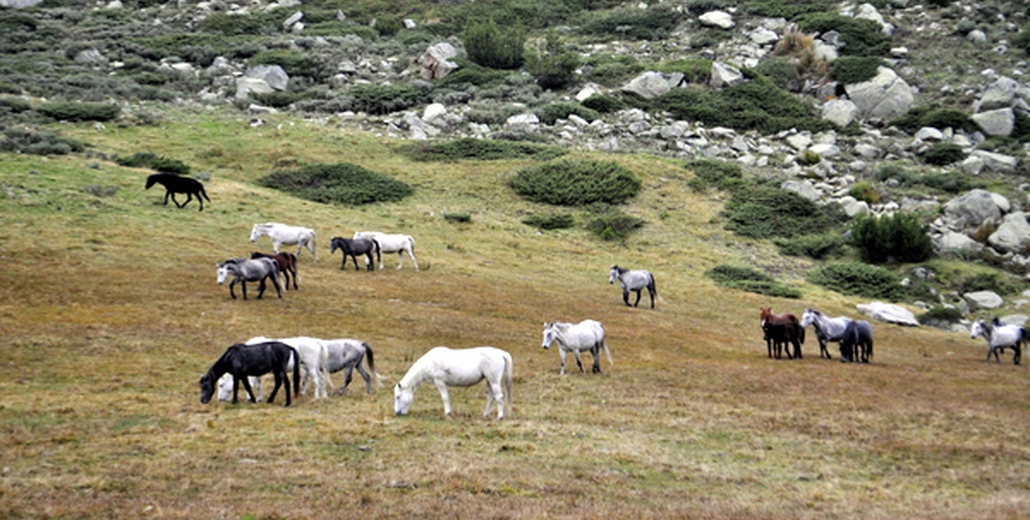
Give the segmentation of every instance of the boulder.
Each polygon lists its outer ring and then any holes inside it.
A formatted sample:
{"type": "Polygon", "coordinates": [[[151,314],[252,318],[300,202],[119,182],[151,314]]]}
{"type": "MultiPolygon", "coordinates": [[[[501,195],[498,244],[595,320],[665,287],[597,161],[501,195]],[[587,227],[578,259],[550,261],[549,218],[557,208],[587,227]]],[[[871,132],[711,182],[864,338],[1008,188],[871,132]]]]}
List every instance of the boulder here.
{"type": "Polygon", "coordinates": [[[635,94],[646,99],[652,99],[660,96],[668,92],[679,85],[683,80],[684,76],[680,73],[669,74],[652,71],[648,71],[634,78],[628,83],[621,87],[621,91],[635,94]]]}
{"type": "Polygon", "coordinates": [[[900,306],[893,304],[881,302],[873,302],[866,304],[860,304],[855,307],[859,312],[875,320],[890,323],[908,326],[919,326],[920,324],[911,311],[900,306]]]}
{"type": "Polygon", "coordinates": [[[287,90],[289,77],[285,71],[279,65],[261,65],[248,68],[243,77],[260,80],[275,90],[283,91],[287,90]]]}
{"type": "Polygon", "coordinates": [[[505,127],[510,130],[531,133],[536,133],[539,129],[539,119],[535,114],[529,113],[527,114],[519,114],[509,117],[505,123],[505,127]]]}
{"type": "Polygon", "coordinates": [[[869,81],[848,85],[846,89],[850,99],[854,102],[862,118],[886,120],[899,117],[909,110],[914,102],[914,97],[911,87],[891,69],[880,65],[877,75],[869,81]]]}
{"type": "Polygon", "coordinates": [[[982,93],[979,100],[974,105],[974,112],[988,111],[1003,108],[1008,108],[1012,107],[1020,87],[1019,82],[1007,77],[1000,77],[989,85],[982,93]]]}
{"type": "Polygon", "coordinates": [[[716,61],[711,64],[709,85],[714,88],[720,88],[738,85],[744,82],[744,77],[741,71],[734,67],[724,63],[716,61]]]}
{"type": "Polygon", "coordinates": [[[989,220],[998,220],[1001,216],[1001,211],[991,195],[991,193],[981,189],[974,189],[946,203],[944,207],[944,215],[949,228],[958,231],[978,228],[985,222],[989,220]]]}
{"type": "Polygon", "coordinates": [[[1015,114],[1012,108],[1006,107],[977,113],[972,115],[971,118],[984,134],[991,136],[1008,136],[1012,133],[1015,123],[1015,114]]]}
{"type": "Polygon", "coordinates": [[[977,252],[983,250],[984,246],[963,233],[947,230],[935,240],[935,247],[938,252],[977,252]]]}
{"type": "Polygon", "coordinates": [[[856,104],[849,99],[834,99],[823,104],[821,118],[834,124],[842,128],[847,126],[859,117],[859,110],[856,104]]]}
{"type": "Polygon", "coordinates": [[[794,192],[806,199],[816,202],[822,198],[822,194],[818,191],[810,181],[805,180],[801,181],[793,180],[783,181],[780,187],[782,189],[794,192]]]}
{"type": "Polygon", "coordinates": [[[1016,169],[1019,164],[1019,159],[1016,157],[983,150],[974,150],[969,157],[975,157],[983,161],[983,167],[988,170],[993,172],[1010,174],[1015,173],[1016,169]]]}
{"type": "Polygon", "coordinates": [[[993,309],[1001,307],[1005,301],[997,294],[992,291],[977,291],[968,293],[962,295],[963,299],[974,309],[993,309]]]}
{"type": "Polygon", "coordinates": [[[1014,212],[1005,216],[1001,224],[995,232],[988,237],[988,244],[996,250],[1004,253],[1008,252],[1020,254],[1024,252],[1030,243],[1030,223],[1027,222],[1026,214],[1022,212],[1014,212]]]}
{"type": "Polygon", "coordinates": [[[702,14],[698,19],[702,25],[710,27],[716,27],[724,30],[733,28],[735,24],[731,15],[724,11],[720,11],[712,11],[702,14]]]}
{"type": "Polygon", "coordinates": [[[262,94],[263,93],[270,93],[275,90],[265,81],[261,79],[243,76],[236,79],[236,87],[235,98],[241,100],[247,98],[251,92],[262,94]]]}
{"type": "Polygon", "coordinates": [[[457,56],[457,52],[451,44],[443,42],[430,46],[418,60],[422,67],[420,74],[423,79],[428,80],[444,78],[459,67],[455,62],[449,61],[453,58],[457,56]]]}

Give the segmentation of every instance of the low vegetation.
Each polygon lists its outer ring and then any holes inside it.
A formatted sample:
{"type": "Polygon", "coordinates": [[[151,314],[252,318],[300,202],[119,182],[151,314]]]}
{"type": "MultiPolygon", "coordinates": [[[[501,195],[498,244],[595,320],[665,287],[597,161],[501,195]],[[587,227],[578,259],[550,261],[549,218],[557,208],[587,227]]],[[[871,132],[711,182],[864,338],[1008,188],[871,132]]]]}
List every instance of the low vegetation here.
{"type": "Polygon", "coordinates": [[[526,158],[547,161],[567,154],[567,150],[558,147],[541,145],[531,143],[471,138],[463,138],[452,140],[414,143],[403,146],[400,151],[415,161],[495,160],[514,159],[526,158]]]}
{"type": "Polygon", "coordinates": [[[613,161],[579,160],[561,160],[519,170],[509,182],[509,186],[519,195],[532,201],[561,206],[585,206],[598,203],[613,205],[622,204],[637,195],[641,187],[641,181],[629,170],[613,161]]]}
{"type": "Polygon", "coordinates": [[[774,297],[794,299],[800,299],[803,295],[799,289],[785,286],[777,281],[772,277],[760,271],[750,268],[725,265],[718,265],[705,272],[705,275],[723,287],[774,297]]]}
{"type": "Polygon", "coordinates": [[[259,182],[265,186],[281,190],[304,199],[322,203],[334,203],[350,205],[360,205],[378,202],[392,202],[401,200],[413,193],[414,189],[405,183],[350,163],[308,165],[295,170],[278,171],[261,178],[259,182]]]}

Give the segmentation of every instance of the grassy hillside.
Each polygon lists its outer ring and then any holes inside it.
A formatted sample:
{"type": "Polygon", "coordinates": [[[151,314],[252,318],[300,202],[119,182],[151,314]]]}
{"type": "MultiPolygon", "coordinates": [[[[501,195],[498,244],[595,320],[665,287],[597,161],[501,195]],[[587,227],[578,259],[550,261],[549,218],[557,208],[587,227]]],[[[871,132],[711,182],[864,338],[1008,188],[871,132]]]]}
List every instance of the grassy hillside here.
{"type": "Polygon", "coordinates": [[[229,116],[182,113],[154,126],[97,128],[62,124],[61,133],[89,142],[99,154],[52,157],[0,155],[0,325],[8,359],[0,365],[0,516],[7,518],[339,518],[343,513],[383,518],[437,517],[466,518],[1018,518],[1030,504],[1030,403],[1025,366],[984,364],[985,344],[959,334],[876,324],[876,354],[870,366],[820,360],[811,333],[803,361],[768,360],[758,324],[759,307],[800,314],[807,307],[853,316],[856,301],[804,283],[805,262],[779,257],[767,243],[742,241],[712,222],[722,202],[717,194],[695,195],[685,185],[691,174],[673,161],[638,155],[606,156],[633,170],[644,182],[644,191],[623,209],[649,222],[625,245],[601,242],[580,229],[538,232],[519,221],[550,209],[519,200],[503,182],[530,161],[415,163],[395,151],[401,143],[282,118],[256,128],[229,116]],[[364,395],[360,378],[347,395],[316,402],[305,396],[293,405],[198,403],[197,380],[228,345],[255,336],[355,337],[371,343],[384,384],[374,395],[364,395]],[[435,388],[420,386],[410,417],[393,416],[391,387],[422,352],[440,344],[455,347],[495,345],[515,357],[514,415],[502,423],[478,417],[486,400],[481,387],[451,391],[456,417],[446,420],[435,388]],[[300,254],[301,290],[259,300],[235,301],[215,281],[215,262],[271,247],[269,241],[247,242],[251,225],[266,220],[308,226],[318,231],[319,262],[300,254]],[[417,192],[403,202],[353,208],[304,202],[256,185],[274,165],[348,161],[406,182],[417,192]],[[340,257],[328,255],[330,236],[350,236],[357,228],[403,232],[415,235],[421,271],[388,269],[371,272],[340,271],[340,257]],[[118,167],[109,157],[145,151],[178,159],[212,176],[205,184],[213,201],[203,212],[160,205],[163,191],[142,189],[147,171],[118,167]],[[542,322],[587,319],[604,322],[615,364],[602,363],[602,375],[558,374],[558,354],[540,349],[542,322]],[[803,290],[803,300],[782,300],[718,288],[702,273],[723,263],[758,267],[803,290]],[[612,263],[653,270],[662,299],[654,310],[624,308],[618,288],[605,283],[612,263]],[[444,213],[469,213],[471,223],[448,223],[444,213]],[[116,187],[114,196],[98,198],[96,187],[116,187]]]}

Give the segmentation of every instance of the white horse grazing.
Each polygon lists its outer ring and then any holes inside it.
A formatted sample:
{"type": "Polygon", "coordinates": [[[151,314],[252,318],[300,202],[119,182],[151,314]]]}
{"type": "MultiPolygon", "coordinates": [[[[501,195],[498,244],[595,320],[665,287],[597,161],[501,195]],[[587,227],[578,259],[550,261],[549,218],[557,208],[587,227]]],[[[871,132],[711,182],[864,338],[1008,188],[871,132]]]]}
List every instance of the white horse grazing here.
{"type": "Polygon", "coordinates": [[[641,298],[641,291],[646,288],[650,298],[651,308],[654,308],[655,299],[658,295],[654,277],[649,271],[643,270],[632,270],[613,265],[610,270],[610,276],[609,283],[612,284],[617,280],[619,281],[622,289],[624,303],[630,307],[629,295],[630,291],[636,292],[636,299],[632,306],[637,307],[641,298]]]}
{"type": "Polygon", "coordinates": [[[496,403],[498,420],[503,419],[506,399],[510,411],[512,400],[513,359],[509,353],[498,348],[486,346],[467,349],[452,349],[440,346],[432,349],[415,362],[394,389],[395,399],[395,414],[406,415],[412,402],[415,388],[424,381],[431,381],[439,391],[443,402],[445,415],[450,417],[451,409],[448,390],[448,386],[468,387],[476,384],[485,378],[487,382],[487,405],[483,417],[488,417],[491,407],[496,403]]]}
{"type": "Polygon", "coordinates": [[[595,320],[585,320],[577,324],[561,322],[544,323],[542,348],[548,349],[552,342],[558,341],[561,362],[560,374],[564,375],[568,351],[573,352],[576,361],[582,373],[585,373],[580,356],[580,351],[590,351],[594,358],[592,372],[597,373],[601,372],[600,363],[600,349],[604,351],[612,365],[613,361],[606,343],[603,325],[595,320]]]}
{"type": "MultiPolygon", "coordinates": [[[[294,337],[274,340],[284,343],[295,349],[299,358],[302,371],[302,377],[300,385],[301,393],[306,393],[307,382],[311,381],[314,388],[314,399],[327,398],[328,371],[328,352],[322,340],[310,337],[294,337]]],[[[248,340],[247,345],[272,341],[268,338],[259,336],[248,340]]],[[[292,371],[292,364],[287,368],[292,371]]]]}
{"type": "MultiPolygon", "coordinates": [[[[367,239],[372,239],[379,243],[380,249],[382,254],[393,253],[398,253],[399,263],[397,269],[401,269],[403,265],[404,252],[410,257],[416,271],[420,271],[414,252],[415,243],[413,238],[409,235],[399,234],[386,234],[381,232],[369,231],[359,231],[354,234],[354,239],[364,238],[367,239]]],[[[380,257],[380,269],[384,268],[382,257],[380,257]]]]}
{"type": "Polygon", "coordinates": [[[366,390],[368,394],[373,393],[372,384],[372,377],[379,384],[381,378],[375,370],[374,352],[368,343],[354,339],[323,340],[328,353],[328,360],[327,369],[330,374],[345,370],[345,379],[342,387],[337,390],[336,395],[343,394],[352,379],[352,371],[356,368],[366,383],[366,390]],[[367,358],[368,372],[362,367],[362,360],[367,358]]]}
{"type": "Polygon", "coordinates": [[[992,353],[1000,364],[999,352],[1003,351],[1005,347],[1011,347],[1014,351],[1014,364],[1019,365],[1021,358],[1021,347],[1026,338],[1026,330],[1017,325],[1008,325],[1002,324],[995,318],[990,324],[980,319],[971,326],[971,338],[976,338],[979,334],[984,337],[988,345],[988,352],[985,362],[989,363],[992,353]]]}
{"type": "Polygon", "coordinates": [[[311,252],[315,262],[317,262],[316,236],[313,229],[269,222],[271,223],[255,224],[250,235],[250,242],[254,242],[262,236],[268,236],[273,241],[273,249],[275,253],[279,252],[281,245],[298,245],[297,257],[305,247],[311,252]]]}
{"type": "Polygon", "coordinates": [[[827,317],[817,310],[810,309],[806,309],[801,321],[801,328],[807,328],[810,324],[814,327],[820,347],[820,358],[824,357],[827,359],[833,359],[826,348],[827,342],[837,342],[839,343],[845,339],[848,326],[855,320],[845,317],[841,317],[831,318],[827,317]]]}

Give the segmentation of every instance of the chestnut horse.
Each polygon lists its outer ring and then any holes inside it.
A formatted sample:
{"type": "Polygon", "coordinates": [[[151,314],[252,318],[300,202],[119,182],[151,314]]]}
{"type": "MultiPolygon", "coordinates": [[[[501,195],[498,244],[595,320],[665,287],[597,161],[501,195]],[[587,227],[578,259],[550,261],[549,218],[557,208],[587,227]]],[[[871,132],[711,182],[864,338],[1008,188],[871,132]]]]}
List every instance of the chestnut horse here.
{"type": "Polygon", "coordinates": [[[801,345],[804,341],[805,332],[797,317],[792,314],[773,314],[770,307],[761,308],[760,316],[764,337],[767,343],[768,357],[780,358],[785,344],[788,359],[802,359],[801,345]],[[794,352],[792,356],[790,349],[790,344],[794,345],[794,352]]]}

